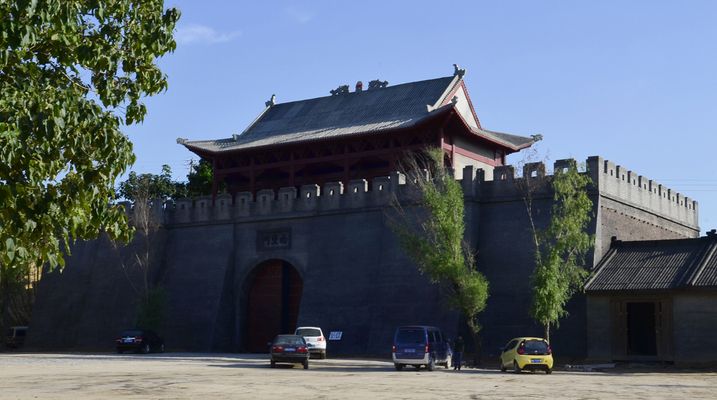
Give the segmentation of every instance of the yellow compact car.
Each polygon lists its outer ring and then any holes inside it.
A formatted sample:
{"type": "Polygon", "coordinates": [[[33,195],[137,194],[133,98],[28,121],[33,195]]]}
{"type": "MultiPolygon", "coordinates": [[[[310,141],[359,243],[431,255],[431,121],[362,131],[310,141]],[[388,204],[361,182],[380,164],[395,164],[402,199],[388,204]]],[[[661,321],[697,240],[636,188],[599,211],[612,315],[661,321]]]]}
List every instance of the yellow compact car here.
{"type": "Polygon", "coordinates": [[[500,371],[505,372],[508,368],[512,368],[514,372],[520,372],[523,370],[542,370],[549,374],[552,372],[553,364],[552,350],[548,342],[544,338],[526,337],[522,337],[513,339],[501,349],[500,362],[500,371]]]}

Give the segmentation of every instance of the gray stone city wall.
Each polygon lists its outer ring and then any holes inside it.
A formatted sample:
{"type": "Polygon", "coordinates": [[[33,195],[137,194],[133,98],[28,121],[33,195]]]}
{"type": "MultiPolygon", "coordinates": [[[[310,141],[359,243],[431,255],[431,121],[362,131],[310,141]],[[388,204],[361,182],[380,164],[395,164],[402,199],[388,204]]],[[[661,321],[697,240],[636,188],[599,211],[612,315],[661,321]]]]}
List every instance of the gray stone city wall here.
{"type": "MultiPolygon", "coordinates": [[[[387,222],[394,195],[410,210],[419,196],[415,187],[398,173],[369,182],[364,180],[317,185],[259,191],[255,200],[250,193],[238,193],[235,198],[221,194],[213,206],[210,198],[178,201],[160,213],[167,231],[162,253],[163,284],[170,295],[165,334],[168,348],[199,351],[241,351],[248,277],[252,269],[263,261],[277,258],[290,262],[302,276],[304,285],[299,318],[299,325],[319,325],[327,332],[334,330],[344,331],[343,341],[329,344],[340,353],[388,355],[394,327],[406,324],[432,324],[442,327],[450,338],[463,326],[455,312],[447,311],[438,290],[421,275],[400,248],[387,222]],[[261,249],[257,244],[257,234],[272,230],[291,231],[291,248],[261,249]]],[[[530,275],[534,266],[531,234],[517,179],[511,166],[496,167],[494,180],[485,180],[483,171],[469,166],[462,171],[466,205],[467,239],[477,251],[478,264],[491,283],[491,297],[481,320],[483,327],[483,347],[487,356],[513,336],[543,334],[528,315],[530,300],[530,275]]],[[[131,324],[136,308],[124,276],[104,272],[114,264],[107,260],[108,248],[91,242],[77,246],[61,279],[48,277],[41,288],[29,340],[40,348],[95,347],[131,324]],[[103,326],[91,339],[75,335],[69,326],[78,325],[91,329],[101,321],[103,326]],[[67,340],[48,338],[56,333],[67,340]]],[[[659,229],[696,236],[696,205],[674,193],[675,205],[666,197],[656,200],[634,187],[608,181],[610,163],[592,157],[587,164],[597,184],[592,193],[596,217],[589,230],[596,235],[596,252],[607,247],[611,231],[623,233],[620,223],[634,228],[634,234],[654,238],[669,237],[659,229]],[[654,233],[648,224],[634,226],[631,215],[653,222],[654,233]],[[604,209],[618,208],[617,202],[625,215],[611,216],[604,209]]],[[[569,306],[570,315],[554,333],[557,353],[577,357],[585,356],[587,347],[585,299],[578,295],[569,306]]],[[[550,192],[540,188],[535,192],[536,226],[547,226],[551,201],[550,192]]],[[[543,175],[544,165],[530,164],[526,176],[543,175]]],[[[567,161],[557,161],[555,168],[561,168],[567,161]]]]}
{"type": "MultiPolygon", "coordinates": [[[[142,286],[143,276],[141,272],[133,263],[130,254],[138,249],[139,236],[128,248],[118,249],[111,245],[110,241],[103,237],[96,240],[76,243],[72,249],[72,256],[67,258],[65,269],[61,272],[57,270],[50,273],[45,273],[39,285],[26,345],[30,348],[77,350],[105,350],[113,348],[113,341],[122,330],[134,326],[137,316],[139,295],[137,291],[142,286]]],[[[164,236],[160,235],[157,245],[157,256],[153,263],[156,267],[151,272],[152,279],[161,272],[164,236]]]]}
{"type": "MultiPolygon", "coordinates": [[[[476,243],[479,267],[483,270],[491,284],[491,292],[487,308],[481,318],[485,326],[490,326],[491,334],[483,337],[483,345],[487,354],[494,354],[507,338],[528,335],[543,336],[543,329],[535,324],[529,313],[532,296],[530,277],[534,268],[532,232],[524,199],[529,187],[533,201],[533,221],[537,229],[545,229],[549,223],[552,195],[548,188],[549,180],[539,179],[545,177],[545,167],[541,162],[524,165],[521,177],[517,177],[513,166],[495,167],[493,181],[476,180],[472,188],[480,215],[473,223],[478,223],[476,243]]],[[[696,204],[691,201],[673,205],[666,198],[659,208],[652,208],[659,203],[639,188],[623,187],[605,167],[613,164],[592,156],[587,163],[588,172],[596,183],[588,193],[593,202],[593,218],[587,230],[595,236],[594,249],[586,261],[588,270],[593,268],[609,248],[612,235],[624,240],[664,239],[694,237],[699,235],[699,228],[690,224],[696,220],[696,204]]],[[[568,358],[583,358],[589,353],[585,327],[595,322],[589,320],[586,312],[587,300],[583,294],[576,294],[566,307],[570,315],[560,321],[560,326],[552,330],[551,337],[556,354],[568,358]]],[[[571,160],[559,160],[553,165],[554,171],[565,167],[571,160]]],[[[669,191],[678,199],[679,194],[669,191]]]]}
{"type": "Polygon", "coordinates": [[[168,340],[178,349],[239,351],[246,332],[242,322],[245,318],[248,287],[252,269],[264,261],[278,258],[287,261],[297,269],[303,280],[303,288],[298,325],[322,326],[324,332],[343,331],[342,342],[331,342],[332,352],[339,353],[388,355],[390,349],[392,334],[396,326],[419,323],[444,326],[448,334],[455,334],[456,313],[447,312],[437,290],[424,279],[401,253],[394,251],[397,247],[394,236],[386,224],[384,210],[374,209],[323,215],[303,215],[299,213],[281,218],[270,216],[230,224],[200,223],[173,226],[168,232],[176,255],[169,258],[173,270],[167,282],[173,300],[167,327],[168,340]],[[278,231],[291,232],[291,247],[282,249],[262,249],[257,247],[257,232],[278,231]]]}
{"type": "Polygon", "coordinates": [[[609,249],[611,238],[614,236],[621,240],[648,240],[690,238],[699,237],[698,214],[698,203],[691,199],[654,181],[600,157],[590,157],[587,161],[587,167],[598,192],[596,213],[598,222],[596,226],[595,265],[609,249]]]}

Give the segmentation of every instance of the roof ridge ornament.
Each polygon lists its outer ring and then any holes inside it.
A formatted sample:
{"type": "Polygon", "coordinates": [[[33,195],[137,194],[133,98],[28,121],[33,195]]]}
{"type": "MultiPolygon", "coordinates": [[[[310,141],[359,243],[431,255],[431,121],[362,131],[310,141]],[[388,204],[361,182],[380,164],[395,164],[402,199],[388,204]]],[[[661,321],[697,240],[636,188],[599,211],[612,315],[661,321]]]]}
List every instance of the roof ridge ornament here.
{"type": "Polygon", "coordinates": [[[276,95],[274,94],[272,94],[271,98],[267,101],[265,102],[265,106],[267,107],[271,107],[275,105],[276,103],[276,95]]]}
{"type": "Polygon", "coordinates": [[[543,140],[543,135],[541,134],[533,134],[531,135],[530,135],[534,142],[537,142],[543,140]]]}
{"type": "Polygon", "coordinates": [[[338,88],[330,91],[330,94],[333,96],[344,94],[348,94],[349,92],[349,86],[347,85],[340,85],[338,88]]]}
{"type": "Polygon", "coordinates": [[[186,145],[184,144],[188,143],[188,139],[179,137],[179,138],[176,139],[176,143],[182,145],[186,145]]]}
{"type": "Polygon", "coordinates": [[[454,72],[453,76],[458,76],[462,78],[465,74],[466,73],[466,69],[464,68],[459,68],[461,67],[457,64],[453,64],[454,68],[454,72]]]}
{"type": "Polygon", "coordinates": [[[388,81],[382,81],[377,79],[369,82],[368,90],[375,89],[384,88],[388,85],[388,81]]]}

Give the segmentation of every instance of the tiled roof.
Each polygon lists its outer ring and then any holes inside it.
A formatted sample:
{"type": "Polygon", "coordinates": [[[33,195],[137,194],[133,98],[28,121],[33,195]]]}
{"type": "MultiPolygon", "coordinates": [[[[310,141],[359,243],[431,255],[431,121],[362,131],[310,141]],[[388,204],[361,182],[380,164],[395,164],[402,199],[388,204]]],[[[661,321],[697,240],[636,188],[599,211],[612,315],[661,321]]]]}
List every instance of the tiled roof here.
{"type": "MultiPolygon", "coordinates": [[[[233,138],[197,141],[177,140],[190,149],[219,152],[298,142],[313,141],[361,133],[375,133],[414,126],[432,117],[453,106],[449,104],[443,107],[432,108],[438,104],[450,90],[460,83],[460,77],[451,76],[440,78],[402,84],[305,100],[276,104],[266,108],[262,114],[241,134],[233,138]]],[[[471,128],[476,135],[483,136],[504,146],[515,150],[531,145],[534,139],[527,137],[471,128]]]]}
{"type": "Polygon", "coordinates": [[[711,253],[701,268],[694,277],[693,282],[694,286],[705,287],[717,287],[717,251],[716,246],[711,249],[711,253]]]}
{"type": "Polygon", "coordinates": [[[644,241],[614,241],[610,250],[598,265],[594,274],[586,285],[586,292],[603,291],[632,291],[676,289],[694,287],[717,287],[717,236],[711,235],[706,237],[687,239],[644,241]]]}

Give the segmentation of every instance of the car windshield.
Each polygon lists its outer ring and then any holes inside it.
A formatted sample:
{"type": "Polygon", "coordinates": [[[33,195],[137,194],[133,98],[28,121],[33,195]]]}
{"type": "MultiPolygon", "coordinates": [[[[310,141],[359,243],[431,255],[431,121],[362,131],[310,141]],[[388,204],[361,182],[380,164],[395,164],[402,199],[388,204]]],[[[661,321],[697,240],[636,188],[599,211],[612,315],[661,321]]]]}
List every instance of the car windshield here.
{"type": "Polygon", "coordinates": [[[26,334],[26,330],[24,329],[17,329],[16,332],[16,336],[20,337],[24,337],[26,334]]]}
{"type": "Polygon", "coordinates": [[[397,343],[416,343],[420,344],[425,343],[425,335],[424,330],[419,328],[413,329],[404,329],[399,329],[396,339],[397,343]]]}
{"type": "Polygon", "coordinates": [[[138,330],[126,330],[128,331],[123,331],[120,336],[126,336],[131,337],[140,336],[142,335],[142,331],[138,330]]]}
{"type": "Polygon", "coordinates": [[[524,347],[527,352],[533,354],[540,354],[547,353],[548,349],[548,345],[545,341],[539,340],[526,340],[524,343],[524,347]]]}
{"type": "Polygon", "coordinates": [[[308,337],[317,337],[322,336],[321,332],[319,329],[311,328],[299,328],[301,329],[297,329],[296,334],[301,336],[308,337]]]}
{"type": "Polygon", "coordinates": [[[275,341],[274,344],[279,345],[305,345],[305,342],[303,338],[299,336],[278,336],[275,341]]]}

